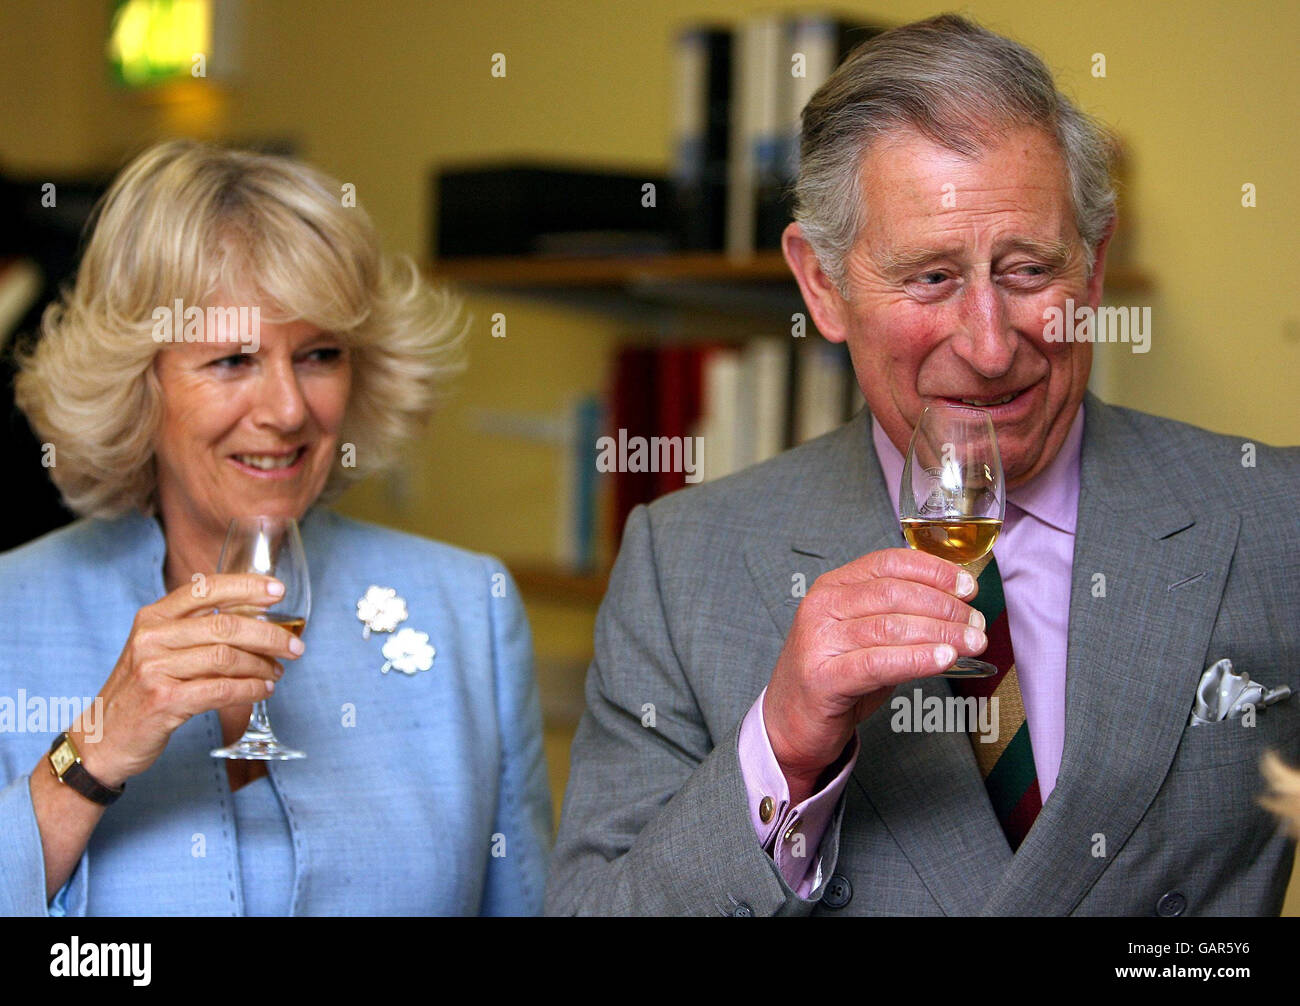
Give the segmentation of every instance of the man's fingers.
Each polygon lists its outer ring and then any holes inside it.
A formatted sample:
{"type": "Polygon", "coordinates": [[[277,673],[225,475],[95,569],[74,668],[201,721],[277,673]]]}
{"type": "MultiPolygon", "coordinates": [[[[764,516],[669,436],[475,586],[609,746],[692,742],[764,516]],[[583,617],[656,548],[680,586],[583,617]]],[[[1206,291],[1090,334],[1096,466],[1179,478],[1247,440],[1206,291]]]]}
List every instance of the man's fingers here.
{"type": "Polygon", "coordinates": [[[828,640],[840,642],[843,652],[874,647],[900,647],[914,645],[947,643],[966,656],[981,652],[988,644],[983,631],[973,625],[918,615],[900,614],[892,612],[837,622],[828,635],[828,640]]]}
{"type": "Polygon", "coordinates": [[[867,580],[827,586],[821,593],[821,610],[832,618],[845,620],[887,613],[924,616],[983,627],[985,618],[970,605],[942,589],[908,580],[889,578],[875,578],[867,580]]]}
{"type": "Polygon", "coordinates": [[[855,583],[882,577],[912,581],[933,587],[968,600],[976,594],[977,582],[971,574],[958,565],[920,551],[899,547],[869,553],[823,575],[818,581],[830,585],[855,583]]]}
{"type": "Polygon", "coordinates": [[[951,667],[958,657],[956,648],[946,643],[879,647],[850,651],[830,659],[824,667],[836,677],[842,694],[861,696],[881,688],[892,688],[904,682],[918,678],[933,676],[951,667]]]}

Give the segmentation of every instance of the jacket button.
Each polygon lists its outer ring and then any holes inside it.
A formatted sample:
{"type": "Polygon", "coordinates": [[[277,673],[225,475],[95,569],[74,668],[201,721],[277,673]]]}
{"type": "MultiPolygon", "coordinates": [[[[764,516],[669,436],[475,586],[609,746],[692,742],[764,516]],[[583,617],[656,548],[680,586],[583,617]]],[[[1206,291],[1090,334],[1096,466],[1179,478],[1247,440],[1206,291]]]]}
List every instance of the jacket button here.
{"type": "Polygon", "coordinates": [[[839,874],[834,874],[828,881],[821,900],[827,908],[837,910],[846,906],[852,897],[852,886],[847,878],[839,874]]]}
{"type": "Polygon", "coordinates": [[[1155,905],[1157,915],[1164,917],[1175,917],[1183,914],[1187,906],[1187,901],[1184,895],[1176,891],[1171,891],[1161,896],[1155,905]]]}
{"type": "Polygon", "coordinates": [[[753,912],[750,906],[744,902],[739,902],[736,906],[732,913],[732,917],[753,917],[753,912]]]}

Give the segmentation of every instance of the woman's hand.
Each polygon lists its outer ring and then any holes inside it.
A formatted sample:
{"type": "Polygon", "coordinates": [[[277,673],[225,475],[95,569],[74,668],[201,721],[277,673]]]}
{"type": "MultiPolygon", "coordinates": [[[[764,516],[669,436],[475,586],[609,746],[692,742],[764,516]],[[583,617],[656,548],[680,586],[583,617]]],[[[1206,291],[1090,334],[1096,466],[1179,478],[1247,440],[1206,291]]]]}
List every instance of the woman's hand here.
{"type": "Polygon", "coordinates": [[[273,623],[233,612],[243,607],[251,612],[273,605],[283,594],[284,586],[272,578],[251,574],[217,574],[206,577],[206,589],[197,595],[193,584],[187,583],[137,612],[130,635],[98,698],[103,702],[95,737],[83,730],[81,720],[70,730],[88,773],[113,788],[148,768],[160,755],[173,732],[191,717],[209,710],[249,704],[267,697],[284,671],[278,660],[294,659],[303,652],[303,644],[288,630],[273,623]]]}

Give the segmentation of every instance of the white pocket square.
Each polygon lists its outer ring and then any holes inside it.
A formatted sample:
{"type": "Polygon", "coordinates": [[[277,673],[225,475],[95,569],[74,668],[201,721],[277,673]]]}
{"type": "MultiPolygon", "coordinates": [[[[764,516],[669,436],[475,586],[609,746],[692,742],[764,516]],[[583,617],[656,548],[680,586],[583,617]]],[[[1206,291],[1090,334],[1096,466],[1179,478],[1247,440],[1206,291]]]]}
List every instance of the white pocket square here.
{"type": "Polygon", "coordinates": [[[1240,717],[1248,706],[1264,707],[1286,699],[1291,695],[1291,688],[1285,685],[1273,688],[1251,681],[1249,673],[1234,671],[1230,660],[1225,658],[1217,661],[1204,672],[1197,687],[1196,698],[1189,725],[1196,726],[1240,717]]]}

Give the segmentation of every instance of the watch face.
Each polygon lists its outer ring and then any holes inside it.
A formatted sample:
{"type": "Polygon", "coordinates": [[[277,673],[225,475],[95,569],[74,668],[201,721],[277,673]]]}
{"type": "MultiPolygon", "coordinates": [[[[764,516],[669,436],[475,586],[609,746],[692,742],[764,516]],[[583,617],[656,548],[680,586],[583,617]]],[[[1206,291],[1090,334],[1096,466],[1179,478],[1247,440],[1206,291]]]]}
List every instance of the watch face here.
{"type": "Polygon", "coordinates": [[[61,778],[71,764],[76,763],[76,757],[70,743],[65,740],[49,757],[57,775],[61,778]]]}

